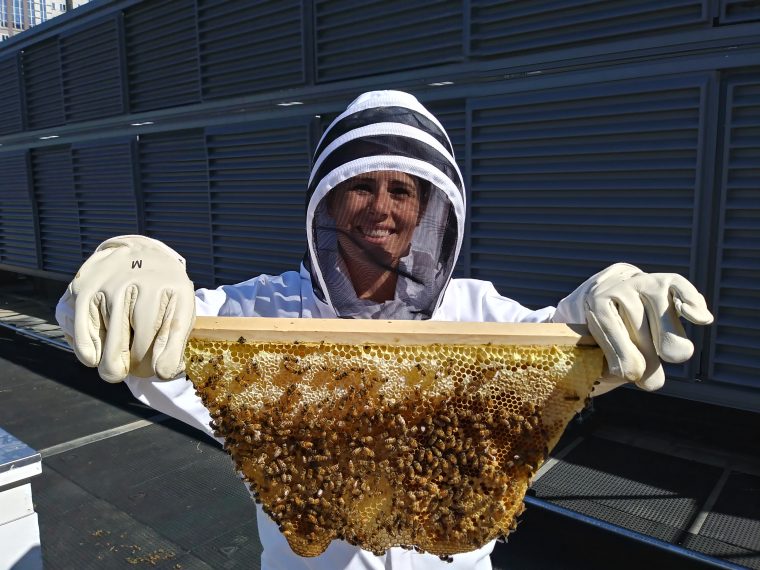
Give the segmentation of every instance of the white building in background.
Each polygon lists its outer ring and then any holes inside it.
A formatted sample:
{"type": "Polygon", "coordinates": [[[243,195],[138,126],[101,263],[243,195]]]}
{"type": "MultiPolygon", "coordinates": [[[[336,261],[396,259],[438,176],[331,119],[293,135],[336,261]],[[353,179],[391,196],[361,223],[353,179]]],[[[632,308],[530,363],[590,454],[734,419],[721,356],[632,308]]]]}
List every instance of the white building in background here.
{"type": "Polygon", "coordinates": [[[29,28],[42,23],[90,1],[88,0],[0,0],[0,41],[5,40],[29,28]]]}

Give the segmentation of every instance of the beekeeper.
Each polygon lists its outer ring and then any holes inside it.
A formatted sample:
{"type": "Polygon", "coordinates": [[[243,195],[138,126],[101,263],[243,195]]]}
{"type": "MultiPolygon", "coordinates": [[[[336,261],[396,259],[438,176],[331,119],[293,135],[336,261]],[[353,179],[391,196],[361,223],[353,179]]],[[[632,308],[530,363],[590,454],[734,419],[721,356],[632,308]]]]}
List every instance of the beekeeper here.
{"type": "MultiPolygon", "coordinates": [[[[139,235],[110,238],[84,263],[57,306],[57,318],[78,358],[110,382],[125,381],[137,398],[156,409],[210,433],[209,418],[190,382],[183,377],[183,350],[196,315],[320,318],[428,319],[454,321],[547,322],[585,322],[606,356],[606,371],[597,393],[629,381],[647,390],[659,389],[665,380],[661,362],[683,362],[692,356],[693,344],[686,338],[679,316],[699,325],[713,321],[703,298],[687,280],[677,274],[647,274],[628,264],[615,264],[590,278],[556,306],[533,311],[499,294],[490,282],[451,278],[462,243],[465,220],[465,190],[449,138],[438,120],[408,93],[381,90],[360,95],[326,130],[317,148],[307,194],[306,229],[308,253],[300,269],[275,276],[262,275],[235,285],[194,292],[181,255],[159,241],[139,235]]],[[[493,542],[475,551],[454,556],[451,565],[432,556],[394,547],[381,557],[336,540],[317,558],[301,558],[293,553],[274,523],[258,508],[263,569],[371,569],[404,568],[489,569],[493,542]]]]}

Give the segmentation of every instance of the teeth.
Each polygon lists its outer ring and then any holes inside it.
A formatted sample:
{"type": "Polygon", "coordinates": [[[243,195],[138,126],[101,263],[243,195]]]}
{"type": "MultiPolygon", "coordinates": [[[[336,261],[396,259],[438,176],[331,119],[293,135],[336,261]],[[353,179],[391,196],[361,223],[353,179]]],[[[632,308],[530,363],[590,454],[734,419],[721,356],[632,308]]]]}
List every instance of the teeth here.
{"type": "Polygon", "coordinates": [[[362,232],[365,235],[369,237],[374,237],[376,238],[389,236],[391,232],[387,229],[383,229],[367,230],[363,229],[362,232]]]}

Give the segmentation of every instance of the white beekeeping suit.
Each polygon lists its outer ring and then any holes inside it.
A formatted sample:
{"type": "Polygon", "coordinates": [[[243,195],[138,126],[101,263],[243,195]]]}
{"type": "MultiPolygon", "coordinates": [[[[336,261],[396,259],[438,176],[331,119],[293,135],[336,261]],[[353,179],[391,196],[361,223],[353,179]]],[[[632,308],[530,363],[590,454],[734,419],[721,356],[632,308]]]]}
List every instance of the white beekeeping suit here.
{"type": "MultiPolygon", "coordinates": [[[[307,318],[363,318],[519,322],[589,322],[590,330],[605,351],[613,384],[631,380],[650,390],[662,384],[660,358],[680,362],[691,356],[692,348],[677,320],[680,314],[695,322],[708,322],[711,318],[702,298],[685,279],[670,274],[648,275],[630,265],[617,264],[590,279],[557,306],[534,311],[498,294],[491,282],[450,278],[462,244],[465,214],[465,191],[448,136],[438,121],[413,96],[395,90],[362,94],[331,124],[318,145],[308,187],[306,226],[308,254],[300,269],[277,276],[262,275],[238,284],[195,292],[194,312],[201,315],[307,318]]],[[[78,357],[109,381],[124,380],[138,399],[158,410],[212,434],[209,415],[184,376],[166,381],[182,371],[182,350],[193,321],[193,303],[182,257],[161,243],[142,236],[122,236],[104,242],[82,268],[57,307],[57,316],[78,357]],[[136,257],[143,261],[138,272],[133,265],[136,257]]],[[[342,541],[334,541],[322,555],[308,559],[294,555],[278,528],[258,507],[263,569],[489,569],[493,541],[472,552],[455,555],[451,564],[436,557],[394,547],[379,557],[342,541]]]]}

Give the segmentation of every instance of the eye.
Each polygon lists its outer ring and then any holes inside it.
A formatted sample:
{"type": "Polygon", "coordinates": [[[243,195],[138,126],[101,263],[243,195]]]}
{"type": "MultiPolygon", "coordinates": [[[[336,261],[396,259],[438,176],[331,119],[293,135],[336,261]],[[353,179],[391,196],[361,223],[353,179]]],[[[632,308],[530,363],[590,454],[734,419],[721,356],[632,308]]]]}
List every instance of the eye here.
{"type": "Polygon", "coordinates": [[[407,198],[415,196],[415,189],[411,187],[404,185],[394,185],[390,187],[390,192],[394,197],[401,198],[407,198]]]}
{"type": "Polygon", "coordinates": [[[356,183],[351,186],[350,190],[354,192],[365,193],[373,192],[371,186],[367,183],[356,183]]]}

